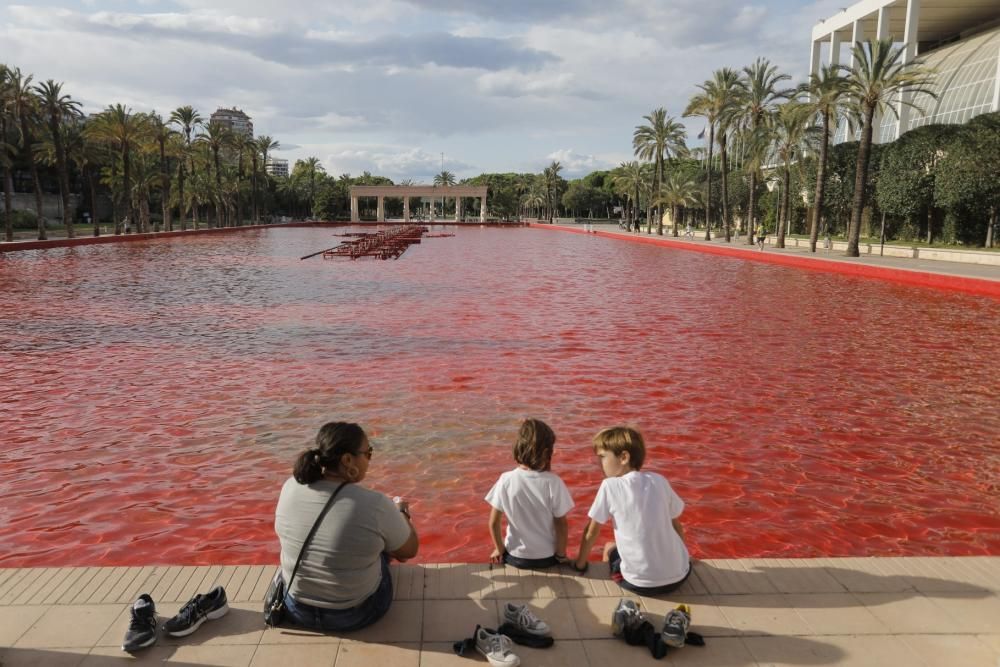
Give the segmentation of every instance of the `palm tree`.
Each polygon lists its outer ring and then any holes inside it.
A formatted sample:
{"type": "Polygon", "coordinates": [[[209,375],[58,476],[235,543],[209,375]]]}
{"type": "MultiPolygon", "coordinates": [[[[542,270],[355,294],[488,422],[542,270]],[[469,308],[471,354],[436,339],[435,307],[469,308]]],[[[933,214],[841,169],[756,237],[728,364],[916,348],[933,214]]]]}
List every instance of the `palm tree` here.
{"type": "Polygon", "coordinates": [[[777,227],[776,248],[784,248],[785,232],[790,214],[790,188],[791,166],[793,162],[799,162],[811,133],[809,122],[812,112],[809,106],[796,101],[790,101],[779,107],[775,126],[776,134],[774,149],[775,156],[782,164],[782,191],[781,214],[777,227]]]}
{"type": "MultiPolygon", "coordinates": [[[[660,107],[643,117],[649,124],[636,126],[633,135],[633,145],[634,155],[641,159],[654,162],[655,166],[653,189],[658,201],[661,195],[660,189],[663,177],[664,158],[681,154],[686,150],[684,126],[671,117],[667,116],[666,110],[660,107]]],[[[662,217],[657,203],[658,234],[662,235],[662,217]]]]}
{"type": "Polygon", "coordinates": [[[67,159],[76,165],[88,187],[90,195],[90,214],[94,226],[93,235],[100,236],[100,227],[97,215],[96,174],[100,158],[97,145],[88,140],[84,124],[75,123],[65,126],[66,134],[65,142],[67,159]]]}
{"type": "MultiPolygon", "coordinates": [[[[203,125],[205,119],[192,107],[188,105],[179,107],[172,112],[168,122],[178,126],[184,135],[185,143],[185,154],[179,162],[178,171],[178,187],[179,191],[181,230],[186,230],[186,217],[184,187],[187,174],[186,170],[185,161],[188,160],[190,164],[190,177],[194,178],[194,158],[192,148],[193,132],[203,125]]],[[[194,228],[198,228],[197,198],[192,198],[192,208],[194,228]]]]}
{"type": "Polygon", "coordinates": [[[3,182],[5,207],[5,241],[13,241],[13,218],[12,214],[13,180],[12,175],[15,146],[8,141],[9,135],[9,130],[17,125],[17,120],[12,107],[12,90],[9,67],[0,63],[0,168],[3,172],[3,182]]]}
{"type": "Polygon", "coordinates": [[[315,199],[315,185],[317,173],[324,173],[325,171],[318,157],[311,156],[302,161],[308,174],[309,192],[309,216],[311,217],[313,214],[315,199]]]}
{"type": "Polygon", "coordinates": [[[697,184],[693,180],[685,178],[680,173],[674,172],[669,175],[664,184],[657,202],[658,206],[662,204],[671,208],[672,225],[672,237],[679,237],[678,229],[680,208],[691,205],[695,200],[698,190],[697,184]]]}
{"type": "Polygon", "coordinates": [[[734,107],[738,101],[740,76],[734,69],[723,68],[714,72],[713,78],[698,86],[702,91],[691,98],[683,116],[701,116],[707,120],[709,134],[708,149],[706,195],[706,233],[705,240],[712,240],[710,235],[712,213],[711,198],[713,146],[715,141],[719,142],[722,167],[723,189],[722,196],[723,218],[726,240],[730,240],[727,197],[728,193],[728,186],[726,160],[726,138],[734,107]]]}
{"type": "Polygon", "coordinates": [[[614,177],[614,186],[620,192],[624,193],[632,205],[627,214],[629,230],[638,226],[638,212],[640,191],[644,185],[646,177],[641,163],[637,161],[622,162],[618,168],[619,174],[614,177]]]}
{"type": "Polygon", "coordinates": [[[753,65],[743,68],[743,78],[739,81],[742,89],[741,103],[734,111],[732,121],[740,132],[741,144],[745,153],[752,153],[747,167],[749,174],[749,198],[747,212],[747,243],[753,246],[753,231],[755,226],[756,200],[759,170],[753,157],[762,157],[760,152],[748,150],[753,146],[759,147],[763,138],[761,134],[770,134],[767,130],[771,127],[776,109],[781,100],[790,96],[794,91],[790,89],[778,90],[780,82],[791,79],[788,74],[778,74],[778,69],[766,59],[758,58],[753,65]]]}
{"type": "Polygon", "coordinates": [[[848,233],[847,256],[858,257],[861,219],[865,203],[875,112],[883,113],[887,108],[899,119],[894,101],[909,107],[919,109],[912,101],[912,94],[924,94],[935,100],[937,96],[931,87],[934,81],[934,72],[916,63],[903,62],[903,47],[894,47],[891,39],[855,43],[852,50],[853,63],[847,75],[847,97],[852,113],[859,117],[861,122],[861,136],[859,145],[852,212],[848,233]]]}
{"type": "Polygon", "coordinates": [[[40,109],[47,122],[48,129],[54,146],[56,166],[59,174],[59,184],[62,203],[62,217],[68,238],[74,238],[73,215],[69,202],[69,171],[65,148],[63,144],[61,128],[65,122],[81,116],[80,104],[62,92],[62,84],[50,79],[33,87],[39,99],[40,109]]]}
{"type": "Polygon", "coordinates": [[[222,227],[227,226],[223,210],[223,191],[221,162],[220,155],[223,149],[229,146],[231,142],[231,132],[224,125],[211,121],[197,138],[207,146],[211,153],[215,173],[216,189],[214,197],[216,208],[216,227],[222,227]]]}
{"type": "Polygon", "coordinates": [[[258,150],[261,156],[261,167],[266,185],[268,177],[266,170],[268,162],[269,154],[280,148],[280,143],[267,135],[262,135],[256,139],[258,150]]]}
{"type": "Polygon", "coordinates": [[[9,94],[9,103],[20,132],[20,157],[28,164],[32,176],[35,198],[39,240],[46,240],[47,236],[43,206],[41,182],[34,158],[34,141],[33,130],[38,122],[37,100],[32,91],[32,75],[24,76],[18,67],[8,70],[9,94]]]}
{"type": "MultiPolygon", "coordinates": [[[[433,179],[433,183],[435,187],[441,186],[448,187],[455,185],[457,181],[454,173],[443,169],[440,173],[435,175],[433,179]]],[[[441,200],[442,204],[441,213],[443,219],[445,212],[445,196],[442,194],[441,200]]]]}
{"type": "Polygon", "coordinates": [[[543,181],[545,189],[546,201],[549,222],[552,223],[554,219],[554,209],[558,186],[559,177],[558,175],[562,168],[561,162],[553,161],[543,172],[543,181]]]}
{"type": "MultiPolygon", "coordinates": [[[[151,136],[158,150],[159,166],[159,182],[161,198],[162,220],[163,226],[166,231],[172,231],[173,227],[170,200],[170,171],[168,153],[168,145],[176,134],[170,127],[168,122],[164,122],[163,118],[154,111],[149,116],[151,136]]],[[[159,231],[158,226],[154,231],[159,231]]]]}
{"type": "Polygon", "coordinates": [[[807,104],[819,121],[821,128],[820,147],[815,188],[814,206],[810,223],[810,252],[816,252],[820,218],[824,200],[827,161],[831,127],[831,122],[835,126],[845,101],[848,89],[844,73],[849,70],[844,66],[837,64],[831,64],[821,68],[819,72],[810,74],[809,81],[800,88],[801,92],[808,94],[807,104]]]}
{"type": "MultiPolygon", "coordinates": [[[[95,118],[87,127],[91,139],[108,144],[117,151],[121,165],[121,193],[124,198],[126,214],[129,220],[137,221],[132,182],[132,153],[149,135],[148,119],[144,114],[134,113],[131,109],[119,103],[108,107],[95,118]]],[[[119,221],[116,219],[116,233],[119,233],[119,221]]]]}

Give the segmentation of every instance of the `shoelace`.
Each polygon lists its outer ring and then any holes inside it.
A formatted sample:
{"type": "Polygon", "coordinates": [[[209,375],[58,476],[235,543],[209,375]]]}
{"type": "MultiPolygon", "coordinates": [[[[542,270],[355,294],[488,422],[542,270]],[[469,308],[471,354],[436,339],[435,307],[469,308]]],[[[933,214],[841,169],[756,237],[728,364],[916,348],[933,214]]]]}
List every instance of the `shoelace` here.
{"type": "Polygon", "coordinates": [[[521,607],[517,617],[517,624],[526,629],[533,629],[539,624],[540,620],[526,607],[521,607]]]}
{"type": "Polygon", "coordinates": [[[490,637],[489,643],[490,653],[496,653],[502,656],[505,655],[512,650],[512,643],[510,639],[504,635],[500,634],[495,634],[490,637]]]}
{"type": "Polygon", "coordinates": [[[129,626],[129,630],[143,630],[148,628],[156,622],[152,615],[148,616],[142,616],[135,608],[131,608],[131,618],[129,626]]]}
{"type": "Polygon", "coordinates": [[[199,603],[203,596],[198,594],[185,604],[178,613],[179,617],[189,618],[191,616],[196,613],[199,603]]]}

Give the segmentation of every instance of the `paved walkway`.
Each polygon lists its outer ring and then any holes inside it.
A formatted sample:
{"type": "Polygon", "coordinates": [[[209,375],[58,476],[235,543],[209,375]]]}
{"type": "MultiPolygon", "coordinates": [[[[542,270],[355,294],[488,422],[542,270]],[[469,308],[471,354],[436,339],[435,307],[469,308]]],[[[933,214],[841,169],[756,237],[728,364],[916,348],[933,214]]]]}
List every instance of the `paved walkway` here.
{"type": "MultiPolygon", "coordinates": [[[[643,232],[637,233],[621,230],[617,224],[598,224],[592,226],[595,230],[607,233],[618,234],[624,237],[641,237],[664,238],[673,241],[698,245],[725,246],[747,250],[821,259],[831,261],[908,270],[945,275],[1000,281],[1000,267],[976,264],[923,259],[866,255],[857,258],[845,257],[842,251],[818,249],[816,253],[810,253],[807,247],[789,247],[782,249],[775,248],[770,245],[774,240],[773,236],[767,238],[769,242],[763,251],[759,251],[756,246],[747,245],[745,237],[726,243],[724,236],[719,236],[710,241],[704,241],[704,230],[696,231],[693,239],[682,237],[672,238],[670,229],[665,228],[663,236],[643,232]]],[[[577,231],[583,231],[583,224],[563,226],[577,231]]]]}
{"type": "Polygon", "coordinates": [[[483,565],[394,565],[395,601],[387,617],[367,630],[342,636],[289,629],[266,629],[259,611],[273,566],[123,567],[0,569],[0,663],[5,667],[24,665],[85,666],[140,662],[186,665],[285,665],[409,667],[486,664],[482,656],[459,657],[452,654],[451,643],[472,633],[477,623],[495,628],[501,606],[508,600],[528,603],[553,629],[556,645],[545,650],[516,647],[524,666],[652,665],[740,667],[758,665],[871,665],[877,667],[998,667],[1000,659],[1000,557],[886,558],[709,560],[698,563],[687,585],[667,598],[638,598],[656,626],[666,611],[681,601],[693,605],[693,629],[705,635],[708,646],[672,650],[663,662],[654,661],[645,648],[629,646],[611,636],[609,619],[622,591],[603,578],[604,567],[594,563],[587,578],[560,572],[534,574],[483,565]],[[183,639],[165,638],[134,658],[119,650],[128,622],[129,603],[142,591],[153,595],[162,622],[196,592],[205,592],[217,583],[224,585],[230,597],[230,614],[183,639]]]}

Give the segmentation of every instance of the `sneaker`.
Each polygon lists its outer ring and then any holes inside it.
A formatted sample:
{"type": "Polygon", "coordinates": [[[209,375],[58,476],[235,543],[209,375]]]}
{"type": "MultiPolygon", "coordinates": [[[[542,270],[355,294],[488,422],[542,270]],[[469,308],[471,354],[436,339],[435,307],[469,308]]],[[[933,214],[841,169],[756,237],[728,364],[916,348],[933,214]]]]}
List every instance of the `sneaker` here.
{"type": "Polygon", "coordinates": [[[166,633],[174,637],[181,637],[189,635],[195,631],[207,620],[213,620],[223,617],[229,610],[226,594],[223,587],[217,586],[205,595],[198,594],[186,603],[176,615],[165,623],[163,628],[166,633]]]}
{"type": "Polygon", "coordinates": [[[141,594],[133,604],[130,610],[131,617],[129,627],[123,640],[122,651],[131,652],[152,646],[157,641],[155,603],[149,594],[141,594]]]}
{"type": "Polygon", "coordinates": [[[475,640],[477,650],[485,656],[492,667],[518,667],[520,663],[520,658],[512,652],[512,641],[506,636],[477,626],[475,640]]]}
{"type": "Polygon", "coordinates": [[[551,636],[551,631],[548,625],[537,617],[526,605],[517,605],[507,602],[504,608],[504,618],[505,622],[512,624],[524,632],[538,636],[551,636]]]}
{"type": "Polygon", "coordinates": [[[627,628],[636,626],[642,622],[643,618],[635,601],[627,598],[622,598],[613,612],[611,624],[614,636],[621,638],[625,636],[627,628]]]}
{"type": "Polygon", "coordinates": [[[662,633],[663,643],[670,647],[679,648],[684,646],[688,629],[691,621],[691,611],[689,606],[685,604],[680,604],[674,609],[668,612],[665,618],[662,633]]]}

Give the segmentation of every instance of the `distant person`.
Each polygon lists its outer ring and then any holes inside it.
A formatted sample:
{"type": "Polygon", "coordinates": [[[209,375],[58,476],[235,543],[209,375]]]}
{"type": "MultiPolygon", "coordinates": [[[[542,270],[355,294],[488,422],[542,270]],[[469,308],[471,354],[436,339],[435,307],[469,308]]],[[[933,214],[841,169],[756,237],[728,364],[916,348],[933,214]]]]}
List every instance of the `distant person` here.
{"type": "Polygon", "coordinates": [[[611,579],[627,590],[646,595],[658,595],[671,592],[680,587],[690,574],[690,561],[680,517],[684,509],[684,503],[661,474],[641,471],[647,452],[640,432],[630,428],[619,426],[602,430],[593,438],[593,445],[605,475],[588,514],[590,520],[585,529],[574,568],[581,573],[587,569],[589,554],[600,533],[601,525],[613,519],[615,541],[605,544],[603,560],[609,563],[611,579]]]}
{"type": "Polygon", "coordinates": [[[528,418],[521,425],[513,449],[513,457],[518,467],[503,473],[485,497],[491,508],[488,523],[489,532],[494,548],[489,561],[495,564],[505,563],[521,569],[535,569],[549,567],[565,561],[568,531],[567,516],[574,503],[565,484],[560,477],[550,470],[556,436],[550,427],[540,420],[528,418]],[[501,539],[501,524],[505,517],[507,524],[506,538],[501,539]]]}
{"type": "Polygon", "coordinates": [[[693,238],[693,228],[690,222],[686,223],[685,233],[685,237],[694,239],[693,238]]]}
{"type": "Polygon", "coordinates": [[[408,503],[397,504],[385,495],[359,485],[367,476],[374,451],[364,430],[356,423],[332,422],[324,425],[317,434],[314,448],[302,452],[296,460],[292,476],[283,485],[276,509],[275,528],[281,547],[280,561],[284,580],[288,582],[304,541],[333,493],[337,494],[307,548],[286,596],[286,622],[291,625],[323,631],[350,631],[369,626],[386,614],[392,601],[393,591],[389,568],[389,557],[404,560],[414,557],[418,550],[418,537],[410,519],[408,503]]]}
{"type": "Polygon", "coordinates": [[[756,232],[757,244],[760,250],[763,251],[766,238],[766,231],[763,223],[758,225],[756,232]]]}

